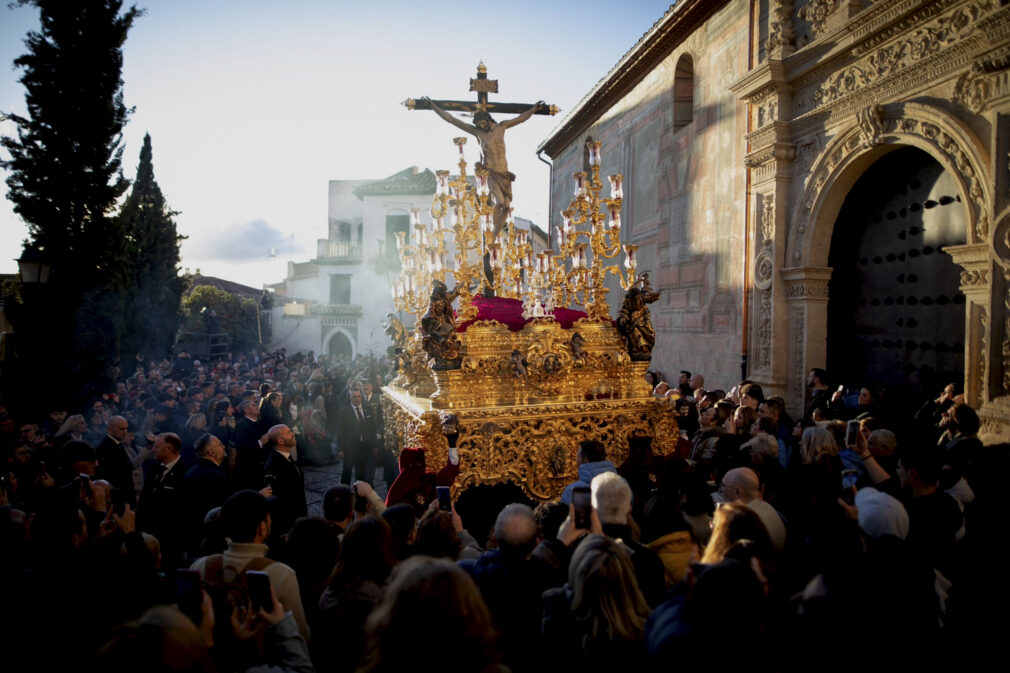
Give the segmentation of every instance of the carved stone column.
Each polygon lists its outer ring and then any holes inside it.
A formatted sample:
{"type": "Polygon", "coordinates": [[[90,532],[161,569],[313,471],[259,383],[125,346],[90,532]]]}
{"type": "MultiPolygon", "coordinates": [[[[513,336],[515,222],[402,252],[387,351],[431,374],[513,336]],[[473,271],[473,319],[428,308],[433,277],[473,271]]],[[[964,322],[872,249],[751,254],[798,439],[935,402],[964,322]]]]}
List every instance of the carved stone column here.
{"type": "Polygon", "coordinates": [[[768,24],[768,37],[765,44],[767,59],[781,60],[794,53],[795,49],[796,32],[793,17],[793,0],[777,0],[771,9],[768,24]]]}
{"type": "Polygon", "coordinates": [[[783,332],[786,348],[787,391],[786,396],[787,405],[793,412],[802,412],[805,401],[805,385],[807,372],[814,367],[826,367],[827,314],[828,306],[828,283],[833,269],[825,267],[794,267],[781,269],[781,275],[787,312],[787,323],[783,332]]]}
{"type": "MultiPolygon", "coordinates": [[[[999,332],[992,323],[993,310],[992,303],[994,281],[1003,279],[995,276],[999,269],[992,258],[988,243],[945,247],[955,263],[962,267],[960,279],[960,289],[966,296],[965,315],[965,401],[974,408],[979,409],[992,399],[993,381],[992,369],[993,351],[996,345],[991,337],[999,332]]],[[[1003,367],[998,367],[1005,370],[1004,377],[1010,372],[1003,367]]]]}
{"type": "Polygon", "coordinates": [[[811,38],[815,40],[831,32],[845,24],[850,18],[862,10],[862,3],[858,0],[808,0],[807,4],[799,9],[796,16],[809,22],[812,33],[811,38]]]}

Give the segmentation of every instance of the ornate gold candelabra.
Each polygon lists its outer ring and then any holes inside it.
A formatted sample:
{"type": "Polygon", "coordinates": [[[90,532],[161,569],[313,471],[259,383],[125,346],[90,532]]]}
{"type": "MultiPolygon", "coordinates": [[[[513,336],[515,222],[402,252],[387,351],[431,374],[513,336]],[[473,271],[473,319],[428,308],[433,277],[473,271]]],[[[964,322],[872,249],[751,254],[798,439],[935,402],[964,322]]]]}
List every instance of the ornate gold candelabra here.
{"type": "Polygon", "coordinates": [[[436,171],[436,190],[431,207],[431,226],[423,223],[418,209],[412,209],[410,230],[413,239],[408,245],[405,232],[397,232],[397,246],[402,268],[401,275],[393,284],[392,291],[395,309],[408,312],[418,318],[426,311],[433,280],[446,281],[447,273],[452,275],[460,297],[458,320],[463,321],[474,319],[478,310],[471,304],[475,292],[490,288],[498,296],[517,298],[522,295],[524,271],[533,266],[533,255],[527,232],[516,228],[511,212],[507,219],[507,228],[494,235],[494,208],[490,194],[489,176],[486,170],[477,170],[472,181],[467,172],[467,163],[464,154],[465,136],[453,139],[459,152],[457,177],[451,178],[448,170],[436,171]],[[484,275],[483,258],[486,253],[489,259],[490,275],[484,275]],[[448,263],[450,254],[454,262],[453,267],[448,263]],[[448,234],[452,235],[451,245],[447,239],[448,234]]]}
{"type": "Polygon", "coordinates": [[[604,265],[604,261],[615,258],[621,251],[620,235],[623,194],[623,176],[619,174],[609,176],[611,192],[610,198],[599,198],[603,186],[599,175],[601,159],[601,142],[589,140],[588,144],[591,173],[579,172],[574,173],[575,193],[569,207],[562,212],[562,222],[557,231],[558,246],[557,261],[553,260],[551,252],[539,257],[531,281],[539,287],[548,288],[552,294],[552,304],[556,306],[582,305],[591,319],[609,318],[609,310],[606,300],[607,289],[604,284],[607,272],[616,275],[623,289],[628,290],[636,280],[636,245],[629,244],[622,246],[625,253],[624,270],[616,264],[604,265]]]}

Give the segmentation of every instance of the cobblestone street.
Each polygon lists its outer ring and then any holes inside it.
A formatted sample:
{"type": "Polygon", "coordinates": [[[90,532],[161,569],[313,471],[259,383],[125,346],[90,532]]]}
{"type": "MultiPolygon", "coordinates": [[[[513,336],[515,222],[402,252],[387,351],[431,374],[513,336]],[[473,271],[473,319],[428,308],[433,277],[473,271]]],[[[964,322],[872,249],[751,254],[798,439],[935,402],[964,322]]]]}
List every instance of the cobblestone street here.
{"type": "MultiPolygon", "coordinates": [[[[339,483],[343,466],[341,462],[335,464],[321,467],[305,466],[303,470],[309,515],[322,515],[322,501],[325,494],[328,489],[339,483]]],[[[380,497],[385,498],[388,488],[383,478],[383,468],[377,468],[375,478],[372,483],[375,490],[380,497]]]]}

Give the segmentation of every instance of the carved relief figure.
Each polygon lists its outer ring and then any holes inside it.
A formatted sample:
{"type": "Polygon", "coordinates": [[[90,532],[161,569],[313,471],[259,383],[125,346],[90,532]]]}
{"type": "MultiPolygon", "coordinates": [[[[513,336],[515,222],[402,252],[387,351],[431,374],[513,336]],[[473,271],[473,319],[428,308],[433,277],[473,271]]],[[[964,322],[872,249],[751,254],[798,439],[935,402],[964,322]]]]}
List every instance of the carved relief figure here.
{"type": "Polygon", "coordinates": [[[518,379],[527,380],[527,363],[518,349],[514,349],[511,354],[508,364],[508,368],[518,379]]]}
{"type": "Polygon", "coordinates": [[[625,297],[618,315],[617,328],[625,342],[628,353],[632,360],[649,360],[656,340],[655,331],[651,322],[650,312],[647,305],[658,300],[661,292],[652,292],[648,279],[647,274],[644,274],[639,283],[629,289],[625,297]]]}
{"type": "Polygon", "coordinates": [[[456,322],[452,304],[459,294],[459,288],[455,288],[450,292],[442,281],[434,280],[428,310],[420,320],[420,331],[423,336],[422,347],[433,362],[433,369],[454,369],[460,366],[462,345],[455,333],[456,322]]]}
{"type": "Polygon", "coordinates": [[[403,367],[403,354],[407,344],[407,333],[401,321],[392,313],[388,313],[385,326],[385,333],[390,337],[392,344],[387,347],[387,355],[393,363],[393,373],[399,372],[403,367]]]}
{"type": "Polygon", "coordinates": [[[585,340],[583,336],[576,332],[571,339],[571,346],[573,359],[577,361],[585,362],[586,357],[586,353],[584,348],[585,340]]]}

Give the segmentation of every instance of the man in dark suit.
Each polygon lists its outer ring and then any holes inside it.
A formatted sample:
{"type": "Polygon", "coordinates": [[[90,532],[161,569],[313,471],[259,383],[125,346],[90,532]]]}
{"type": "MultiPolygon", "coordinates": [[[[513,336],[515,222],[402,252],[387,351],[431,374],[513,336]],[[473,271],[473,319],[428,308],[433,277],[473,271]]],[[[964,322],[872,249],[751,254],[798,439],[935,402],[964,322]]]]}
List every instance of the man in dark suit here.
{"type": "Polygon", "coordinates": [[[189,524],[188,536],[191,549],[200,539],[203,522],[208,510],[221,506],[234,491],[227,475],[221,466],[225,458],[225,449],[219,438],[205,433],[196,440],[194,447],[198,457],[198,463],[185,473],[183,490],[189,524]]]}
{"type": "Polygon", "coordinates": [[[270,452],[264,465],[264,483],[271,488],[275,499],[271,508],[274,532],[279,537],[289,532],[298,518],[308,516],[303,474],[291,453],[296,445],[296,437],[287,425],[280,424],[272,427],[267,434],[267,442],[270,452]]]}
{"type": "Polygon", "coordinates": [[[239,489],[246,488],[257,490],[262,489],[262,469],[264,457],[260,442],[263,433],[258,422],[259,413],[255,403],[251,400],[244,400],[237,408],[241,416],[237,422],[235,430],[236,462],[235,470],[239,489]]]}
{"type": "Polygon", "coordinates": [[[375,451],[383,469],[383,479],[388,487],[398,475],[398,457],[384,446],[384,420],[380,393],[374,392],[373,384],[369,381],[365,381],[362,386],[362,405],[370,410],[370,414],[373,420],[373,425],[375,432],[375,451]]]}
{"type": "Polygon", "coordinates": [[[161,544],[164,568],[175,569],[183,557],[185,530],[187,521],[184,508],[184,480],[187,469],[181,458],[181,438],[173,433],[162,433],[155,438],[153,454],[157,462],[147,474],[137,510],[137,528],[157,537],[161,544]]]}
{"type": "Polygon", "coordinates": [[[337,426],[338,436],[338,456],[343,458],[342,483],[351,483],[352,468],[355,470],[355,479],[371,483],[374,472],[374,447],[375,432],[370,409],[362,404],[362,392],[355,388],[349,395],[350,404],[340,410],[337,426]]]}
{"type": "Polygon", "coordinates": [[[132,507],[136,507],[136,495],[133,478],[133,463],[122,444],[127,434],[129,421],[121,416],[112,416],[107,426],[107,434],[95,449],[98,457],[97,477],[106,480],[119,491],[121,501],[132,507]]]}

